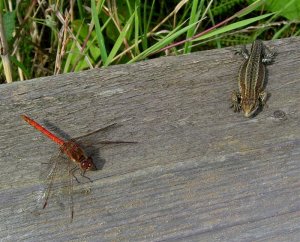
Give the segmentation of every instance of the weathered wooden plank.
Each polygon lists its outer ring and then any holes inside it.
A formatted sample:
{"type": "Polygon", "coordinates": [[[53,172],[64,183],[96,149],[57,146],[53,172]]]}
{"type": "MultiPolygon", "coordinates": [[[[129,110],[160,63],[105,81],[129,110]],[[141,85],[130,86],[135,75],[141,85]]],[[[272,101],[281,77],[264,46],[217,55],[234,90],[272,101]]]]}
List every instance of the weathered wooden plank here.
{"type": "Polygon", "coordinates": [[[266,108],[253,119],[248,119],[229,110],[231,91],[237,88],[236,77],[242,58],[234,54],[233,48],[199,52],[184,56],[161,58],[130,65],[122,65],[71,74],[55,76],[0,86],[0,113],[0,162],[1,206],[0,237],[5,241],[27,240],[32,241],[50,240],[57,241],[155,241],[162,240],[195,241],[298,241],[300,236],[300,147],[300,115],[299,96],[300,38],[291,38],[266,43],[270,48],[275,48],[278,54],[274,64],[268,67],[269,75],[267,89],[271,94],[266,108]],[[32,213],[35,204],[34,197],[40,183],[38,178],[40,163],[47,161],[56,150],[56,146],[24,122],[19,115],[25,113],[44,124],[53,124],[71,136],[77,136],[115,122],[121,125],[105,133],[103,139],[134,140],[139,144],[130,145],[105,146],[100,149],[100,157],[105,160],[104,169],[89,174],[94,183],[79,184],[75,186],[74,203],[75,214],[73,223],[68,223],[68,209],[53,203],[39,213],[32,213]],[[91,193],[82,194],[82,187],[91,187],[91,193]]]}

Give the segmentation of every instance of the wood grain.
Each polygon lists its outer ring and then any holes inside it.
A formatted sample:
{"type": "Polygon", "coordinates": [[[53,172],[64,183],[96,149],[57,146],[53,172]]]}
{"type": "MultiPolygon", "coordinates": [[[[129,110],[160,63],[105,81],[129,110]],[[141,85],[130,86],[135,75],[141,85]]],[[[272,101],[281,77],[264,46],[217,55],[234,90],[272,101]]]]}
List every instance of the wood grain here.
{"type": "Polygon", "coordinates": [[[0,165],[0,205],[0,237],[4,241],[175,241],[300,241],[300,85],[300,38],[291,38],[264,43],[278,53],[274,63],[268,67],[268,79],[267,90],[271,95],[264,110],[252,119],[245,118],[241,113],[234,113],[229,109],[231,91],[237,88],[237,73],[243,58],[234,54],[234,48],[205,51],[182,56],[161,58],[130,65],[121,65],[64,75],[54,76],[0,86],[0,165]],[[69,212],[63,201],[59,204],[50,201],[47,208],[37,212],[35,198],[40,185],[39,176],[41,163],[46,162],[57,150],[57,146],[22,120],[19,114],[26,114],[48,127],[52,124],[72,138],[116,122],[119,126],[104,133],[103,140],[130,140],[140,142],[136,144],[105,145],[98,150],[98,154],[104,162],[103,169],[89,174],[93,182],[77,184],[74,188],[74,219],[72,223],[68,222],[69,212]],[[86,194],[82,193],[84,186],[92,190],[86,194]]]}

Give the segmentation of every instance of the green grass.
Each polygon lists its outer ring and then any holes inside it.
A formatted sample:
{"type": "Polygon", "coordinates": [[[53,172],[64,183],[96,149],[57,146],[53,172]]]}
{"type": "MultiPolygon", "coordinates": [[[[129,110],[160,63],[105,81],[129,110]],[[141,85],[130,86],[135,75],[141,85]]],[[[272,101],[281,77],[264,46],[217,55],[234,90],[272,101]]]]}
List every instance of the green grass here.
{"type": "Polygon", "coordinates": [[[267,40],[299,35],[299,20],[300,14],[297,10],[300,6],[300,1],[294,0],[289,1],[283,0],[256,1],[228,0],[213,1],[207,0],[183,0],[179,1],[137,0],[78,0],[71,6],[69,1],[40,1],[24,0],[20,1],[0,0],[0,30],[1,47],[0,76],[2,83],[64,73],[84,70],[104,66],[133,62],[168,55],[178,55],[206,49],[218,48],[233,45],[249,43],[258,38],[267,40]]]}

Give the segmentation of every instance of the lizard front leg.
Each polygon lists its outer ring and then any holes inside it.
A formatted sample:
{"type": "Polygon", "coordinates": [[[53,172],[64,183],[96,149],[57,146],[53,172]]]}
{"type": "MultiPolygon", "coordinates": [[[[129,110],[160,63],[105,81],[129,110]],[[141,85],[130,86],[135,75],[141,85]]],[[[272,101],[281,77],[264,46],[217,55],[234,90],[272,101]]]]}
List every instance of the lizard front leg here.
{"type": "Polygon", "coordinates": [[[232,103],[231,108],[233,108],[234,112],[239,112],[241,110],[241,106],[240,101],[241,103],[241,97],[240,93],[236,92],[238,91],[233,91],[231,95],[231,101],[232,103]]]}
{"type": "Polygon", "coordinates": [[[259,97],[260,103],[262,107],[266,105],[267,97],[267,92],[266,91],[262,91],[259,93],[259,97]]]}

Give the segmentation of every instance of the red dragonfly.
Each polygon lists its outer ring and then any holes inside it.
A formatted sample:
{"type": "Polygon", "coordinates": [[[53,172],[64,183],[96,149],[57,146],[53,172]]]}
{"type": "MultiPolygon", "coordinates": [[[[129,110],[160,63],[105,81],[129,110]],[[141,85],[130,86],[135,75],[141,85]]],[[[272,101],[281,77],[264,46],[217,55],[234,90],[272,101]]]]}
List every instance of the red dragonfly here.
{"type": "MultiPolygon", "coordinates": [[[[22,118],[33,127],[41,132],[57,144],[59,145],[61,152],[65,154],[75,165],[71,168],[70,164],[67,165],[68,172],[64,171],[70,175],[70,182],[69,180],[70,187],[71,205],[70,203],[71,220],[72,222],[74,216],[73,207],[73,200],[71,192],[73,190],[72,175],[78,183],[80,182],[74,174],[76,170],[80,170],[81,176],[86,178],[90,181],[92,180],[84,174],[88,171],[98,170],[94,162],[92,157],[87,155],[83,149],[78,143],[73,140],[66,141],[60,138],[55,135],[38,123],[32,119],[25,115],[21,115],[22,118]]],[[[59,169],[60,165],[64,165],[66,168],[66,164],[58,164],[61,163],[68,163],[63,160],[59,162],[59,159],[51,159],[46,176],[42,179],[46,179],[46,186],[43,190],[42,198],[43,202],[43,209],[45,209],[48,203],[48,201],[56,174],[59,169]]],[[[99,143],[103,144],[122,143],[138,143],[131,141],[100,141],[99,143]]],[[[108,128],[117,124],[115,123],[87,134],[80,137],[79,138],[90,135],[97,132],[108,128]]]]}

